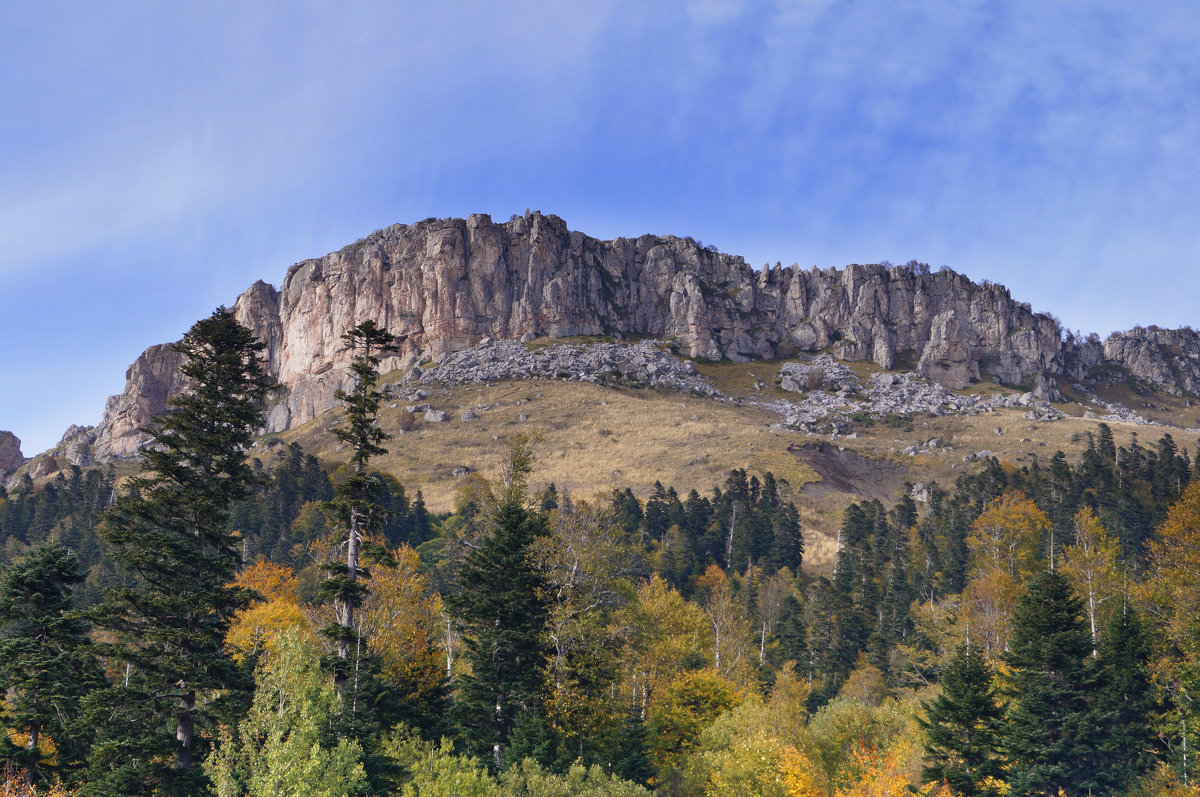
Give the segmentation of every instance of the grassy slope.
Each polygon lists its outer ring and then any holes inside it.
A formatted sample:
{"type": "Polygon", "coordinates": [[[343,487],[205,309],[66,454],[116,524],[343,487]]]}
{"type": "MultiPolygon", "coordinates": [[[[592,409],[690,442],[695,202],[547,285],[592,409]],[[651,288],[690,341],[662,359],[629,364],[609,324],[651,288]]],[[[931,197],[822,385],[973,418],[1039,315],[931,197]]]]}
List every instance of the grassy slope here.
{"type": "MultiPolygon", "coordinates": [[[[844,449],[860,455],[841,472],[841,487],[815,487],[822,477],[809,464],[819,438],[774,428],[779,416],[749,402],[737,404],[663,390],[614,389],[583,383],[525,381],[486,386],[468,385],[435,390],[429,404],[451,416],[445,423],[426,423],[418,417],[416,431],[398,435],[403,404],[385,405],[381,422],[394,436],[388,455],[377,460],[377,466],[396,475],[410,490],[421,489],[432,510],[450,510],[462,477],[453,474],[461,466],[490,477],[496,474],[509,437],[522,430],[540,436],[534,485],[552,482],[579,497],[590,497],[629,487],[644,498],[655,479],[681,490],[708,491],[736,466],[760,474],[769,470],[787,481],[789,494],[800,507],[809,538],[809,564],[822,570],[832,561],[832,538],[844,506],[863,495],[879,494],[893,501],[904,481],[950,483],[965,470],[978,466],[963,457],[985,449],[1016,465],[1027,463],[1035,456],[1045,462],[1059,449],[1072,458],[1084,449],[1086,432],[1094,432],[1099,422],[1076,417],[1052,423],[1026,421],[1023,410],[1005,410],[973,417],[915,417],[900,425],[856,426],[857,438],[822,439],[835,462],[844,449]],[[935,438],[939,445],[914,457],[900,453],[909,445],[922,445],[935,438]],[[479,418],[465,422],[459,419],[463,409],[476,410],[479,418]]],[[[741,363],[702,364],[698,368],[726,393],[754,400],[787,397],[774,385],[779,363],[741,363]]],[[[1124,385],[1105,396],[1180,427],[1200,427],[1200,407],[1188,407],[1186,401],[1158,395],[1135,396],[1124,385]]],[[[336,422],[336,414],[278,436],[284,442],[296,441],[327,463],[335,466],[341,455],[329,430],[336,422]]],[[[1176,430],[1111,423],[1119,445],[1127,443],[1132,432],[1145,444],[1171,430],[1179,446],[1196,451],[1196,434],[1176,430]]],[[[983,382],[970,391],[989,393],[1005,389],[983,382]]],[[[863,375],[876,368],[866,364],[852,364],[863,375]]],[[[1072,415],[1082,414],[1079,406],[1060,407],[1072,415]]]]}

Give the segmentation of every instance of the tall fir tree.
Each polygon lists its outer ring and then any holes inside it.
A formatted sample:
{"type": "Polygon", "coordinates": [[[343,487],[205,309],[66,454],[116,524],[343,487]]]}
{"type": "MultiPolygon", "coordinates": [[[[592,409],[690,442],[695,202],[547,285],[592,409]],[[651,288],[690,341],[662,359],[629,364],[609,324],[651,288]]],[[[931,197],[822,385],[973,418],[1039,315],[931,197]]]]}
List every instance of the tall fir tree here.
{"type": "Polygon", "coordinates": [[[238,541],[225,525],[230,504],[249,495],[255,480],[245,452],[261,423],[262,405],[274,383],[263,371],[259,357],[265,346],[225,308],[218,308],[211,316],[196,323],[175,348],[184,358],[180,367],[187,391],[169,402],[170,409],[146,428],[152,439],[142,452],[145,474],[135,477],[111,508],[100,530],[111,557],[127,573],[126,585],[110,590],[90,616],[116,640],[104,649],[125,670],[120,681],[92,700],[91,715],[99,734],[89,769],[88,794],[202,794],[206,780],[195,763],[205,752],[224,703],[249,693],[249,681],[221,646],[232,615],[248,603],[247,591],[230,586],[240,559],[238,541]]]}
{"type": "Polygon", "coordinates": [[[549,613],[543,597],[545,583],[530,558],[535,540],[546,534],[544,518],[527,507],[525,484],[533,459],[528,438],[516,439],[506,469],[501,497],[491,516],[491,531],[467,557],[460,571],[456,591],[447,598],[463,629],[471,672],[461,679],[452,717],[470,752],[492,761],[498,769],[504,762],[520,715],[543,711],[544,665],[550,652],[545,633],[549,613]]]}
{"type": "Polygon", "coordinates": [[[1150,641],[1139,614],[1132,606],[1124,605],[1120,610],[1113,613],[1103,628],[1097,659],[1100,678],[1095,698],[1096,710],[1104,720],[1103,731],[1099,745],[1097,779],[1101,788],[1094,793],[1122,793],[1138,778],[1151,770],[1159,752],[1157,738],[1152,722],[1157,710],[1149,675],[1150,641]]]}
{"type": "MultiPolygon", "coordinates": [[[[351,651],[362,649],[355,628],[355,611],[361,604],[367,589],[365,582],[370,577],[363,565],[365,561],[380,562],[387,559],[386,547],[371,540],[372,533],[379,531],[386,517],[380,502],[379,481],[366,469],[369,459],[387,452],[381,445],[391,437],[378,424],[378,411],[384,395],[376,389],[382,355],[395,349],[395,337],[371,321],[366,321],[344,333],[341,339],[353,354],[350,367],[355,383],[351,392],[338,390],[334,396],[345,406],[345,426],[333,430],[336,437],[351,447],[351,475],[335,487],[335,496],[329,507],[345,533],[346,562],[327,565],[328,578],[321,586],[321,595],[333,600],[337,621],[322,630],[335,646],[334,685],[340,695],[344,693],[352,670],[351,651]]],[[[355,704],[356,695],[351,695],[351,707],[355,704]]]]}
{"type": "Polygon", "coordinates": [[[8,695],[2,719],[9,732],[0,741],[0,756],[25,772],[29,786],[45,786],[55,779],[69,782],[85,762],[88,736],[80,715],[80,703],[88,693],[105,685],[103,675],[87,635],[89,624],[72,610],[72,588],[83,579],[75,556],[59,544],[50,543],[32,550],[24,558],[10,565],[0,578],[0,692],[8,695]],[[43,753],[52,748],[53,756],[43,753]]]}
{"type": "Polygon", "coordinates": [[[924,716],[919,719],[925,734],[925,761],[921,778],[927,782],[945,782],[954,794],[964,797],[995,797],[1003,793],[1004,761],[1001,748],[1004,725],[1004,711],[994,681],[994,672],[979,650],[965,644],[955,654],[943,675],[941,693],[931,702],[923,703],[924,716]]]}
{"type": "Polygon", "coordinates": [[[1082,617],[1082,606],[1062,572],[1047,570],[1032,578],[1014,613],[1010,650],[1005,660],[1011,669],[1011,702],[1005,741],[1009,759],[1009,780],[1014,794],[1056,796],[1084,795],[1097,787],[1098,747],[1102,721],[1090,698],[1096,682],[1090,663],[1092,649],[1090,635],[1082,617]]]}

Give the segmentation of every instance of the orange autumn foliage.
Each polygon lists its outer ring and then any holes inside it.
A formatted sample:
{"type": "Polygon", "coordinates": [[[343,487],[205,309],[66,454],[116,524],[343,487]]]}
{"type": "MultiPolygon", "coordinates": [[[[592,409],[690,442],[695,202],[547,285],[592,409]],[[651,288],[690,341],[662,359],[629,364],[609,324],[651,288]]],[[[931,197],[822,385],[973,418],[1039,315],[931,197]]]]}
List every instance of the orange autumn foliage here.
{"type": "Polygon", "coordinates": [[[281,632],[294,629],[303,633],[313,634],[312,628],[297,600],[297,582],[290,568],[265,561],[259,561],[242,571],[232,585],[257,591],[265,599],[255,601],[248,607],[235,614],[225,638],[225,645],[235,659],[241,661],[246,657],[273,650],[277,639],[281,632]]]}

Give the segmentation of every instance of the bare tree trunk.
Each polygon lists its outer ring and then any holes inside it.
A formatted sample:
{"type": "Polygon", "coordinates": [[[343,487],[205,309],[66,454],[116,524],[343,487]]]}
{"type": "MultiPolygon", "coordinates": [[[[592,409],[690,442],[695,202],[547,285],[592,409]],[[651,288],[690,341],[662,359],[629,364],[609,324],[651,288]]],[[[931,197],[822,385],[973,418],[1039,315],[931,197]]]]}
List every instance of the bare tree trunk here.
{"type": "Polygon", "coordinates": [[[193,762],[195,693],[188,689],[185,682],[180,682],[180,686],[184,691],[179,702],[179,712],[176,736],[179,746],[176,750],[174,768],[178,770],[184,770],[190,768],[193,762]]]}
{"type": "MultiPolygon", "coordinates": [[[[26,745],[26,749],[30,754],[30,760],[34,761],[38,760],[32,755],[37,749],[40,736],[40,727],[34,726],[30,728],[29,735],[26,745]]],[[[25,771],[25,778],[31,794],[34,793],[37,783],[36,765],[32,765],[25,771]]]]}
{"type": "Polygon", "coordinates": [[[736,524],[737,508],[738,505],[736,501],[732,505],[732,511],[729,532],[727,540],[726,561],[726,568],[732,570],[732,549],[736,524]]]}
{"type": "MultiPolygon", "coordinates": [[[[357,510],[351,508],[349,524],[349,536],[347,544],[347,576],[351,585],[356,583],[358,576],[358,567],[360,544],[360,519],[357,510]]],[[[339,623],[347,630],[353,629],[355,611],[353,595],[349,594],[338,603],[339,623]]],[[[348,638],[338,638],[336,645],[336,654],[344,662],[349,662],[350,654],[348,638]]],[[[343,671],[335,676],[334,683],[339,695],[343,694],[346,686],[346,677],[343,671]]]]}

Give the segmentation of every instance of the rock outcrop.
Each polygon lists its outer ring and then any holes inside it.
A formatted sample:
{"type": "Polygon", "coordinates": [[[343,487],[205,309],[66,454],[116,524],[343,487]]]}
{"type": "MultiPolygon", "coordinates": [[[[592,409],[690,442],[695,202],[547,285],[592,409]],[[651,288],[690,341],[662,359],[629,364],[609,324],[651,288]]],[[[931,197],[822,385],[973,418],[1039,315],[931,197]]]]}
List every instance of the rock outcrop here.
{"type": "Polygon", "coordinates": [[[72,425],[67,429],[54,450],[72,464],[84,468],[94,466],[93,449],[96,440],[96,427],[72,425]]]}
{"type": "Polygon", "coordinates": [[[96,457],[100,462],[115,457],[128,457],[134,455],[147,437],[139,430],[152,418],[165,410],[169,398],[179,394],[184,384],[184,379],[178,369],[183,357],[168,344],[151,346],[127,369],[125,391],[107,400],[102,420],[96,431],[95,448],[96,457]]]}
{"type": "MultiPolygon", "coordinates": [[[[277,431],[306,422],[333,407],[335,390],[347,387],[348,353],[340,340],[343,331],[369,318],[401,337],[401,351],[381,363],[384,370],[437,360],[487,339],[512,340],[579,335],[665,339],[687,357],[740,360],[824,351],[842,360],[871,360],[885,368],[911,362],[919,374],[955,389],[986,376],[1008,384],[1031,384],[1038,375],[1082,376],[1109,353],[1097,343],[1064,340],[1058,322],[1013,299],[1000,284],[976,284],[949,269],[936,272],[878,265],[851,265],[842,269],[752,268],[740,257],[710,251],[689,238],[650,235],[601,241],[571,230],[556,216],[529,213],[500,224],[483,215],[390,226],[334,253],[291,266],[280,290],[258,281],[236,301],[236,315],[267,343],[268,370],[287,388],[267,413],[267,430],[277,431]]],[[[95,438],[97,459],[131,455],[145,438],[137,431],[182,386],[177,375],[178,355],[166,345],[150,348],[128,371],[126,392],[110,399],[95,438]]],[[[1131,372],[1153,374],[1171,343],[1143,336],[1113,352],[1131,372]]]]}
{"type": "Polygon", "coordinates": [[[21,465],[25,460],[21,450],[20,440],[12,432],[0,430],[0,479],[21,465]]]}
{"type": "Polygon", "coordinates": [[[1175,395],[1189,394],[1200,395],[1200,336],[1190,328],[1167,330],[1152,326],[1147,328],[1137,327],[1128,331],[1111,335],[1103,342],[1104,359],[1125,369],[1129,374],[1154,387],[1175,395]]]}

